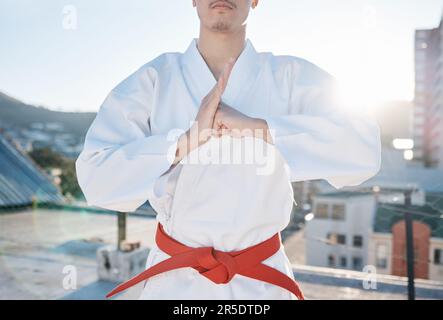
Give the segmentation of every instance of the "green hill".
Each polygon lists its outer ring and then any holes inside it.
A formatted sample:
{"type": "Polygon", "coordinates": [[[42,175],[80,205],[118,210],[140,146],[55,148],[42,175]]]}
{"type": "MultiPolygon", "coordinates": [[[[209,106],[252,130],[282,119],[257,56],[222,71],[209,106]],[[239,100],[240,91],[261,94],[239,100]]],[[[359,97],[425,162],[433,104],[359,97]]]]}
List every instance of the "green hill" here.
{"type": "Polygon", "coordinates": [[[57,122],[62,124],[65,132],[74,134],[78,138],[83,137],[97,113],[89,112],[69,112],[55,111],[40,107],[26,104],[7,95],[0,92],[0,126],[12,127],[16,129],[25,128],[29,127],[33,123],[48,123],[57,122]]]}

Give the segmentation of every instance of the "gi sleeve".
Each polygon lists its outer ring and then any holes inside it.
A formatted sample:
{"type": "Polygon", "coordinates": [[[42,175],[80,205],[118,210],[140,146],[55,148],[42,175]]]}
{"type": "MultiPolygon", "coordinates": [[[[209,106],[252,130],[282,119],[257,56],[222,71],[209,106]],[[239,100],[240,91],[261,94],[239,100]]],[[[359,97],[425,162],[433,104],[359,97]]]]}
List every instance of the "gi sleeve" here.
{"type": "Polygon", "coordinates": [[[142,67],[120,83],[108,94],[86,134],[84,146],[75,163],[78,182],[88,204],[106,209],[127,212],[133,212],[148,199],[153,196],[155,184],[158,178],[168,171],[175,157],[179,135],[170,132],[163,134],[152,134],[150,124],[150,118],[156,91],[155,82],[156,71],[152,68],[142,67]]]}
{"type": "Polygon", "coordinates": [[[366,115],[351,111],[340,104],[336,93],[337,85],[335,78],[315,65],[303,59],[304,64],[293,67],[289,78],[291,82],[290,87],[289,110],[288,114],[280,115],[270,115],[264,119],[268,125],[274,145],[281,154],[289,167],[292,181],[324,179],[337,189],[347,186],[355,186],[360,184],[376,174],[380,170],[381,158],[381,147],[380,130],[375,118],[368,113],[366,115]]]}

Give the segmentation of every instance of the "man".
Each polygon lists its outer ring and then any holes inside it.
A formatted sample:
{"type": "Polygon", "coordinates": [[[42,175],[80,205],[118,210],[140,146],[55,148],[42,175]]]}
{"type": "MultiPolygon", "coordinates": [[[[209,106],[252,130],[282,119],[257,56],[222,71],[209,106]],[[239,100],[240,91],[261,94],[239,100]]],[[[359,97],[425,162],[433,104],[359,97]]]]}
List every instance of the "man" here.
{"type": "Polygon", "coordinates": [[[144,65],[114,88],[105,100],[87,133],[84,148],[76,162],[78,181],[89,204],[113,210],[133,212],[148,199],[157,214],[156,245],[150,250],[146,271],[114,290],[109,297],[141,281],[146,284],[139,299],[303,299],[303,295],[295,280],[278,233],[288,225],[293,205],[293,191],[290,181],[324,179],[336,188],[358,185],[378,172],[380,165],[380,138],[378,125],[370,119],[349,115],[334,99],[334,78],[315,65],[301,58],[256,51],[250,40],[246,38],[246,20],[251,8],[257,8],[258,0],[193,0],[200,20],[200,34],[198,39],[193,39],[184,53],[166,52],[144,65]],[[219,160],[233,153],[235,159],[219,160]]]}

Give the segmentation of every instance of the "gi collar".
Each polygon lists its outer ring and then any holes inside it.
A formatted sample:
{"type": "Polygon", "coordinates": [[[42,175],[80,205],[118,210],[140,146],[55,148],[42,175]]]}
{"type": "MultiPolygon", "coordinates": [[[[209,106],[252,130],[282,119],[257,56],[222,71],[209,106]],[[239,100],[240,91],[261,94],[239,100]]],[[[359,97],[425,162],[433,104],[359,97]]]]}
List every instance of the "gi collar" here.
{"type": "MultiPolygon", "coordinates": [[[[240,94],[253,83],[257,76],[259,71],[259,55],[248,37],[245,41],[245,47],[236,61],[233,68],[225,90],[222,96],[222,100],[229,105],[234,106],[240,94]]],[[[182,57],[183,73],[187,84],[198,103],[204,98],[214,86],[217,81],[212,73],[198,49],[197,44],[197,38],[193,38],[191,42],[182,57]],[[192,89],[196,89],[195,93],[192,89]]]]}

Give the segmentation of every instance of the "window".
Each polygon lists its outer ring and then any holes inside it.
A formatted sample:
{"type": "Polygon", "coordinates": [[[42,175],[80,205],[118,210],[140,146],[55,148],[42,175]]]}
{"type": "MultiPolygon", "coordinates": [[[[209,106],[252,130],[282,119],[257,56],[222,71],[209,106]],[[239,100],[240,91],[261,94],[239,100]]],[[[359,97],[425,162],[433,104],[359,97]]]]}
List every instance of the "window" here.
{"type": "Polygon", "coordinates": [[[343,204],[334,204],[332,207],[332,219],[337,220],[344,220],[345,218],[345,205],[343,204]]]}
{"type": "Polygon", "coordinates": [[[336,244],[345,245],[346,243],[346,235],[342,234],[332,233],[328,233],[327,238],[329,240],[329,244],[336,245],[336,244]]]}
{"type": "Polygon", "coordinates": [[[347,257],[345,256],[341,256],[340,259],[340,267],[345,268],[347,267],[347,257]]]}
{"type": "Polygon", "coordinates": [[[376,248],[376,267],[379,268],[383,268],[383,269],[387,268],[387,246],[384,244],[378,244],[376,248]]]}
{"type": "Polygon", "coordinates": [[[346,236],[342,234],[338,234],[337,237],[337,243],[340,244],[345,245],[346,243],[346,236]]]}
{"type": "Polygon", "coordinates": [[[361,257],[353,257],[352,262],[352,268],[355,270],[361,271],[362,269],[363,261],[361,257]]]}
{"type": "Polygon", "coordinates": [[[336,244],[336,235],[334,234],[328,233],[327,236],[327,244],[336,244]]]}
{"type": "Polygon", "coordinates": [[[318,203],[317,205],[316,203],[315,218],[320,219],[327,219],[328,217],[328,204],[322,203],[318,203]]]}
{"type": "Polygon", "coordinates": [[[328,266],[330,267],[334,267],[336,266],[335,261],[335,256],[333,255],[329,255],[328,258],[328,266]]]}
{"type": "Polygon", "coordinates": [[[363,237],[360,235],[354,235],[353,238],[353,246],[356,247],[362,247],[363,245],[363,237]]]}
{"type": "Polygon", "coordinates": [[[434,249],[434,264],[439,265],[443,265],[443,249],[434,249]]]}

